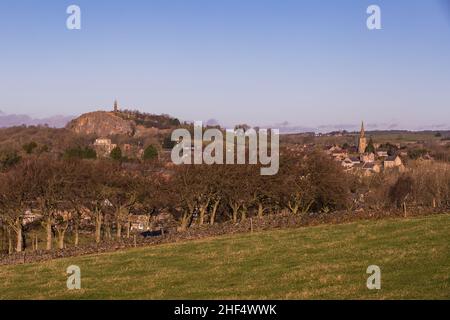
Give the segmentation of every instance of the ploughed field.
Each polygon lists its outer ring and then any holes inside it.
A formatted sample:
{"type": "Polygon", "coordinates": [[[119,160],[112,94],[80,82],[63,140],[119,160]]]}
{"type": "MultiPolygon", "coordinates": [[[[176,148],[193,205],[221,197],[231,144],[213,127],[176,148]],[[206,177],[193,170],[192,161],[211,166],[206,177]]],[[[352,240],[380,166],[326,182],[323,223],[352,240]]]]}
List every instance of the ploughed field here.
{"type": "Polygon", "coordinates": [[[245,234],[121,251],[112,253],[56,260],[34,264],[0,267],[0,299],[198,299],[328,299],[394,299],[450,299],[450,214],[420,218],[371,221],[245,234]],[[367,277],[366,270],[371,264],[381,267],[381,290],[369,290],[366,285],[367,277]],[[66,268],[72,265],[80,266],[81,272],[81,290],[68,290],[66,268]]]}

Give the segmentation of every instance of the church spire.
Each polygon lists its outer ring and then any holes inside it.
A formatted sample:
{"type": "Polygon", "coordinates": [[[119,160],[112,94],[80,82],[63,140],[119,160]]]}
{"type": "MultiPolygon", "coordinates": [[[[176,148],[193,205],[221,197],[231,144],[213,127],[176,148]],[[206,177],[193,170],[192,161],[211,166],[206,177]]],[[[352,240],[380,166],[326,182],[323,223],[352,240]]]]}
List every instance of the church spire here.
{"type": "Polygon", "coordinates": [[[364,138],[365,136],[364,122],[362,120],[360,135],[361,138],[364,138]]]}
{"type": "Polygon", "coordinates": [[[358,151],[360,154],[364,154],[366,150],[367,146],[367,140],[365,136],[364,122],[362,120],[361,129],[361,130],[358,142],[358,151]]]}

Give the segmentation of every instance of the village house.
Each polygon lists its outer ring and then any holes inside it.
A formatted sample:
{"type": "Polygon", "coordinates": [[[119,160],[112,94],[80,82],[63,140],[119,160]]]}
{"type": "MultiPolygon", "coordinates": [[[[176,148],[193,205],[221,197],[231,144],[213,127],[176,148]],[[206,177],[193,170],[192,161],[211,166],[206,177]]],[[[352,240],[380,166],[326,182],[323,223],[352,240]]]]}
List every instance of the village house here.
{"type": "Polygon", "coordinates": [[[371,162],[373,163],[366,162],[368,163],[364,163],[362,167],[363,173],[363,174],[367,176],[372,174],[375,173],[380,173],[381,171],[381,167],[379,164],[375,163],[371,162]]]}
{"type": "Polygon", "coordinates": [[[347,171],[352,169],[354,166],[362,164],[359,157],[346,157],[341,163],[341,164],[347,171]]]}
{"type": "Polygon", "coordinates": [[[375,154],[373,153],[365,153],[360,156],[360,158],[361,162],[366,163],[373,163],[375,160],[375,154]]]}
{"type": "Polygon", "coordinates": [[[338,146],[332,145],[334,146],[329,146],[325,147],[325,151],[328,155],[332,156],[335,160],[343,161],[347,156],[348,158],[348,152],[344,149],[338,146]]]}
{"type": "Polygon", "coordinates": [[[345,160],[348,156],[348,153],[344,150],[340,150],[342,151],[336,151],[332,153],[332,157],[336,160],[341,161],[345,160]]]}
{"type": "Polygon", "coordinates": [[[421,160],[427,161],[431,161],[435,159],[431,156],[431,155],[427,153],[428,154],[423,155],[420,159],[421,160]]]}
{"type": "Polygon", "coordinates": [[[360,158],[358,157],[349,157],[350,160],[353,164],[354,165],[360,164],[361,162],[360,158]]]}
{"type": "Polygon", "coordinates": [[[146,231],[150,230],[150,216],[144,215],[132,215],[130,218],[130,230],[133,231],[139,232],[146,231]]]}
{"type": "Polygon", "coordinates": [[[376,152],[378,157],[381,158],[387,158],[389,156],[387,151],[383,151],[381,150],[376,152]]]}
{"type": "Polygon", "coordinates": [[[162,212],[157,215],[132,215],[130,218],[130,230],[135,232],[156,231],[161,230],[162,226],[172,226],[177,224],[173,217],[170,213],[166,212],[162,212]]]}
{"type": "Polygon", "coordinates": [[[401,156],[395,155],[397,156],[390,156],[383,161],[383,165],[384,169],[386,169],[399,168],[403,166],[403,163],[400,157],[401,156]]]}
{"type": "Polygon", "coordinates": [[[111,139],[103,138],[98,138],[94,143],[94,148],[97,154],[97,156],[102,157],[108,157],[111,153],[113,149],[117,146],[116,144],[112,144],[111,139]]]}
{"type": "Polygon", "coordinates": [[[334,146],[329,146],[325,147],[326,153],[330,155],[336,152],[340,152],[343,150],[338,146],[332,145],[334,146]]]}
{"type": "Polygon", "coordinates": [[[41,219],[43,215],[35,213],[30,210],[27,210],[24,215],[23,220],[23,225],[25,226],[41,219]]]}
{"type": "Polygon", "coordinates": [[[349,158],[348,157],[344,159],[341,163],[342,166],[347,170],[348,170],[352,169],[354,165],[353,161],[349,158]]]}

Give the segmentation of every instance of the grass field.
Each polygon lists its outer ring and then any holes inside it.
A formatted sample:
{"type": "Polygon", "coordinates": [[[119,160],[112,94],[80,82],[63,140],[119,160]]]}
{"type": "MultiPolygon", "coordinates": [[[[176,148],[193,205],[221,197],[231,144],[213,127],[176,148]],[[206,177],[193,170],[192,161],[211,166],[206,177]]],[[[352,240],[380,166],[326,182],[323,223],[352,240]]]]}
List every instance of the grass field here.
{"type": "Polygon", "coordinates": [[[450,214],[415,219],[372,221],[248,234],[129,250],[112,253],[58,260],[37,264],[0,267],[0,299],[6,299],[223,299],[328,299],[383,299],[402,298],[450,299],[450,214]],[[66,287],[66,268],[70,265],[78,265],[81,269],[82,290],[69,292],[66,287]],[[366,268],[373,264],[381,266],[382,290],[368,290],[366,286],[366,268]]]}

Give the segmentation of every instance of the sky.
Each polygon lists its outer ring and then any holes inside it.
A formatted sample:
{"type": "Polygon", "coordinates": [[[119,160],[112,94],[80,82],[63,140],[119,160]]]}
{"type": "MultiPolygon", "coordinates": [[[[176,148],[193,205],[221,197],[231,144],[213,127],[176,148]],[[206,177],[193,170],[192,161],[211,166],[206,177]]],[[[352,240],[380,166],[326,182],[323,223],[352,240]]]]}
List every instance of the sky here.
{"type": "Polygon", "coordinates": [[[207,120],[213,118],[225,125],[241,124],[345,128],[359,125],[363,119],[370,128],[415,129],[433,127],[450,129],[450,1],[444,0],[134,0],[41,0],[0,0],[0,110],[6,114],[25,114],[40,118],[55,115],[76,115],[95,110],[111,108],[115,98],[121,107],[159,114],[164,113],[186,120],[207,120]],[[367,7],[376,3],[381,9],[382,30],[369,30],[366,25],[367,7]],[[81,30],[67,30],[67,7],[73,3],[81,8],[81,30]]]}

